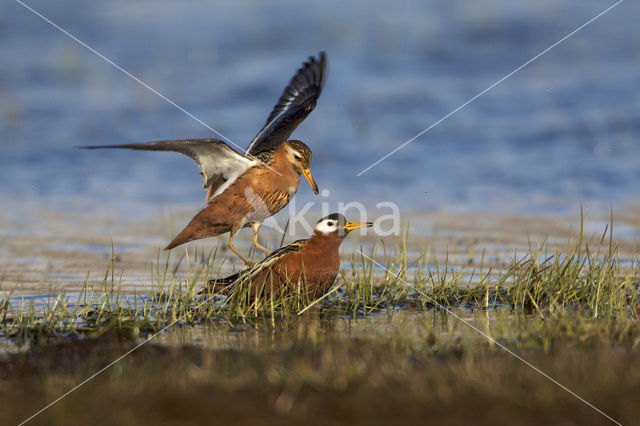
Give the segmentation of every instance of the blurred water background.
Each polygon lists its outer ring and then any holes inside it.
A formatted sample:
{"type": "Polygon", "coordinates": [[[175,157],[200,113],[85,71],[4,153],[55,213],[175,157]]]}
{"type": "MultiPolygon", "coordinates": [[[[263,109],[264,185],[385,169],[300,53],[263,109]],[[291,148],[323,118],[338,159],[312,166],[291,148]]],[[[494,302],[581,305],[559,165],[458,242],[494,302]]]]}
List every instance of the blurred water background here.
{"type": "MultiPolygon", "coordinates": [[[[361,201],[375,214],[375,204],[384,200],[396,202],[403,211],[453,210],[548,214],[576,212],[581,204],[619,208],[635,202],[640,191],[640,6],[628,0],[360,177],[356,174],[614,3],[598,0],[539,0],[348,2],[332,0],[313,3],[290,1],[113,1],[103,2],[30,0],[28,4],[244,148],[261,127],[289,78],[307,57],[325,49],[329,60],[329,77],[317,108],[292,136],[308,143],[314,151],[312,170],[321,189],[329,189],[329,196],[319,199],[331,203],[361,201]]],[[[212,132],[83,47],[14,1],[0,3],[0,204],[3,216],[27,219],[32,211],[99,212],[125,220],[202,206],[204,196],[196,164],[179,154],[120,151],[80,151],[74,146],[139,142],[163,139],[217,137],[212,132]]],[[[297,204],[317,200],[303,181],[297,196],[297,204]]]]}

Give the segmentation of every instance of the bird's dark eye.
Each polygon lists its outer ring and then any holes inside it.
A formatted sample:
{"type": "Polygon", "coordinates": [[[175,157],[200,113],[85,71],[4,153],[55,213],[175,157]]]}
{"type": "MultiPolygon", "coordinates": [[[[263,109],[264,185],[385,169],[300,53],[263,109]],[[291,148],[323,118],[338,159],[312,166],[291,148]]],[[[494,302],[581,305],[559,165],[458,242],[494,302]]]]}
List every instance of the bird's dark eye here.
{"type": "Polygon", "coordinates": [[[301,156],[297,154],[294,154],[294,158],[299,161],[300,159],[301,161],[301,156]]]}
{"type": "Polygon", "coordinates": [[[330,222],[327,222],[328,227],[329,226],[333,226],[333,222],[332,221],[328,221],[330,222]]]}

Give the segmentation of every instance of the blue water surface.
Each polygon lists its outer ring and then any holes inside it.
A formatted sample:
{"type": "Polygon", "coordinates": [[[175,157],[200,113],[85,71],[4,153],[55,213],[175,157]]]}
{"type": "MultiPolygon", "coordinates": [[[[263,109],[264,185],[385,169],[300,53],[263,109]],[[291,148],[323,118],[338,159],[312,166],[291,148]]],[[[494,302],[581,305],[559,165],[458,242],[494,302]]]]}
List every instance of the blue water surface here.
{"type": "MultiPolygon", "coordinates": [[[[316,109],[293,135],[313,148],[312,170],[321,188],[331,192],[320,200],[331,203],[361,201],[374,212],[377,203],[388,199],[405,211],[442,209],[551,214],[577,211],[580,203],[624,206],[637,200],[640,188],[640,5],[627,0],[359,177],[355,175],[613,4],[602,0],[378,1],[369,2],[227,1],[128,1],[30,0],[25,3],[244,148],[260,128],[288,80],[306,57],[325,49],[329,59],[329,77],[316,109]]],[[[196,165],[178,154],[117,151],[80,151],[74,146],[125,143],[177,138],[216,137],[216,134],[19,4],[10,0],[0,4],[0,203],[4,214],[19,217],[33,210],[104,212],[124,220],[202,206],[204,194],[196,165]]],[[[316,199],[304,183],[295,199],[300,205],[316,199]]]]}

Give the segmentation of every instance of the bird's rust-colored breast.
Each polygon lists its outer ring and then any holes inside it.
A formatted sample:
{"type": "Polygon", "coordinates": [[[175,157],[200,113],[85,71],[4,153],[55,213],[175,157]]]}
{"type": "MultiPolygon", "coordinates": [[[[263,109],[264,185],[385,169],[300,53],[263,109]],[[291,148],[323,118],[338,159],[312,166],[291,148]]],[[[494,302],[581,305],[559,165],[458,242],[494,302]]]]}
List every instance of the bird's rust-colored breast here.
{"type": "MultiPolygon", "coordinates": [[[[282,151],[276,150],[268,164],[261,164],[246,171],[227,191],[232,194],[232,200],[229,204],[231,210],[242,214],[241,218],[236,221],[235,226],[246,226],[253,222],[261,222],[279,211],[287,205],[297,191],[300,181],[300,174],[295,170],[282,151]]],[[[217,197],[212,200],[213,204],[217,197]]]]}

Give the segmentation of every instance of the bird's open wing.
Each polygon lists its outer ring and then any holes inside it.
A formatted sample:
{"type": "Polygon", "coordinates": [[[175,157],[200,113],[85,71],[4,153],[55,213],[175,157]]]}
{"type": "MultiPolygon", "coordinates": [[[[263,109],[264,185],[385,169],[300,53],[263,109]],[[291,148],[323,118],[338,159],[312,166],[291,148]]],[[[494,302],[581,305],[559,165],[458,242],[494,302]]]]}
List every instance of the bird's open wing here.
{"type": "Polygon", "coordinates": [[[204,186],[212,193],[226,182],[234,180],[246,170],[257,162],[238,153],[221,140],[215,139],[193,139],[189,140],[173,140],[120,145],[88,146],[80,147],[84,149],[125,149],[155,151],[172,151],[181,153],[190,157],[200,166],[204,179],[204,186]]]}
{"type": "Polygon", "coordinates": [[[318,59],[310,57],[297,72],[291,80],[272,111],[263,128],[252,141],[244,154],[253,155],[276,148],[283,142],[287,140],[296,128],[309,114],[314,108],[321,92],[327,75],[327,67],[326,54],[321,52],[318,59]]]}

